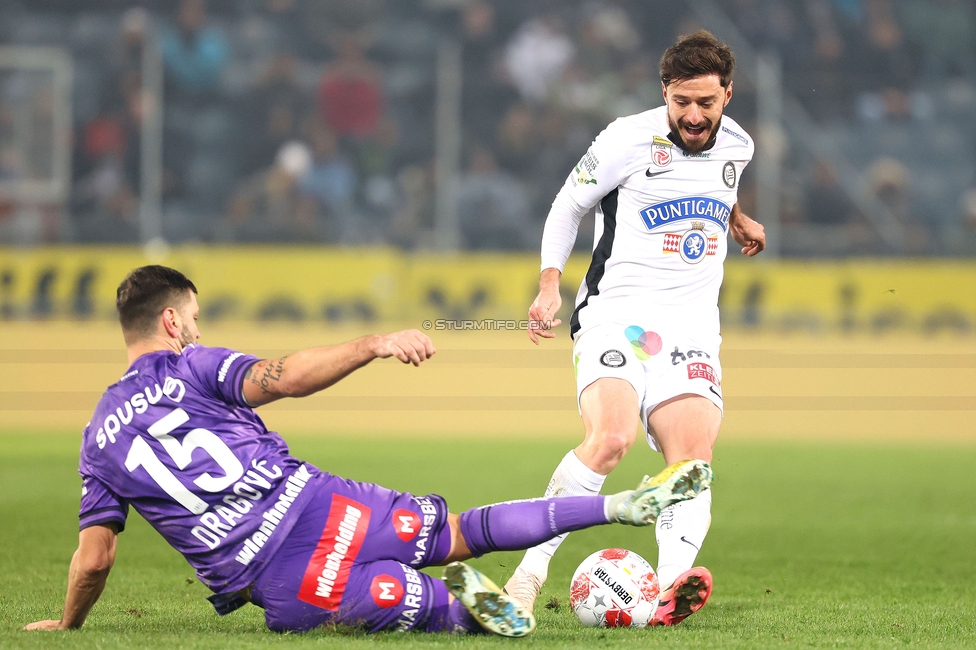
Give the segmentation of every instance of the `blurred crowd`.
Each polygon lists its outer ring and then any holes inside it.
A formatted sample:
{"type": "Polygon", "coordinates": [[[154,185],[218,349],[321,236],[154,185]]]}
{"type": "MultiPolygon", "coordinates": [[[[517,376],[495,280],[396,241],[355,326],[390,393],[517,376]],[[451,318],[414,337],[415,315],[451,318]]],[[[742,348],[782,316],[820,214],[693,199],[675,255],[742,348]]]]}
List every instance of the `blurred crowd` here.
{"type": "MultiPolygon", "coordinates": [[[[47,225],[33,230],[35,241],[138,242],[142,173],[141,130],[154,105],[146,100],[144,49],[149,37],[159,44],[164,81],[162,183],[163,235],[168,241],[386,243],[413,250],[434,244],[436,79],[439,51],[451,41],[460,47],[461,158],[459,171],[447,188],[458,209],[462,248],[504,250],[537,248],[549,203],[594,136],[613,118],[661,105],[657,61],[670,42],[704,24],[691,3],[669,0],[231,0],[0,0],[0,40],[5,44],[67,47],[73,60],[72,180],[69,200],[61,207],[40,206],[33,214],[47,225]]],[[[776,54],[782,63],[784,90],[801,103],[842,154],[864,172],[869,190],[909,232],[909,253],[963,253],[976,247],[976,8],[971,0],[720,0],[716,2],[757,51],[776,54]]],[[[818,157],[789,140],[784,158],[782,208],[784,253],[804,255],[884,252],[870,221],[839,183],[833,160],[818,157]]],[[[0,182],[25,176],[16,166],[14,94],[0,74],[0,182]]],[[[729,114],[755,133],[757,100],[753,83],[740,72],[729,114]]],[[[740,198],[747,212],[755,205],[755,177],[746,172],[740,198]]],[[[0,204],[0,241],[14,239],[4,221],[13,222],[14,207],[0,204]]],[[[579,246],[589,245],[585,226],[579,246]]]]}

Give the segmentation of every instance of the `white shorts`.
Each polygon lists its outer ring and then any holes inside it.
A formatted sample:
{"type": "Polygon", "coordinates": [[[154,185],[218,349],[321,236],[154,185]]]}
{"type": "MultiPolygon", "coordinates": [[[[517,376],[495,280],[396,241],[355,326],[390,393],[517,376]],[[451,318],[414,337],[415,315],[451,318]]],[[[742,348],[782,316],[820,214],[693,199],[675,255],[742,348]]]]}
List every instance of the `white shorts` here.
{"type": "Polygon", "coordinates": [[[719,359],[721,336],[716,333],[702,333],[686,327],[667,328],[660,326],[646,329],[636,324],[602,323],[591,327],[577,334],[574,346],[574,364],[577,386],[577,405],[584,389],[597,380],[606,377],[623,379],[632,385],[638,396],[641,420],[650,446],[659,452],[658,446],[648,430],[648,417],[659,404],[681,394],[695,394],[709,399],[724,413],[721,385],[721,365],[719,359]]]}

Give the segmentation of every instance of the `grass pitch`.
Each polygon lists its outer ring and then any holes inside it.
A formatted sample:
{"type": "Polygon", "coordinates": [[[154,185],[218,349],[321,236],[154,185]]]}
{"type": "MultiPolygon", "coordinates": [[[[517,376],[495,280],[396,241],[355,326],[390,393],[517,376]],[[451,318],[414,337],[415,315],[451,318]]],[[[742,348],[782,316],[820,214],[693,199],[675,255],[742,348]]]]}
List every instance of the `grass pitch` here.
{"type": "MultiPolygon", "coordinates": [[[[68,563],[76,544],[79,480],[76,473],[78,437],[6,432],[0,442],[0,647],[128,647],[245,648],[262,646],[343,648],[390,647],[671,647],[706,648],[809,647],[976,647],[976,446],[959,444],[934,447],[801,442],[719,443],[715,461],[716,476],[712,530],[698,559],[715,574],[716,589],[709,605],[675,629],[599,630],[581,628],[568,606],[568,581],[578,562],[597,548],[624,545],[655,561],[653,531],[609,526],[572,534],[556,556],[538,607],[538,633],[524,640],[393,633],[370,636],[347,630],[321,630],[305,635],[276,635],[264,629],[262,611],[251,605],[223,619],[216,616],[188,565],[133,512],[119,543],[118,558],[106,591],[82,632],[26,633],[19,628],[33,620],[60,616],[68,563]]],[[[486,502],[540,495],[552,469],[574,440],[325,438],[301,437],[291,439],[293,453],[331,472],[418,493],[437,492],[446,496],[454,512],[486,502]]],[[[607,490],[625,489],[664,466],[660,457],[638,446],[608,480],[607,490]]],[[[503,583],[521,555],[503,552],[474,562],[479,568],[503,583]]]]}

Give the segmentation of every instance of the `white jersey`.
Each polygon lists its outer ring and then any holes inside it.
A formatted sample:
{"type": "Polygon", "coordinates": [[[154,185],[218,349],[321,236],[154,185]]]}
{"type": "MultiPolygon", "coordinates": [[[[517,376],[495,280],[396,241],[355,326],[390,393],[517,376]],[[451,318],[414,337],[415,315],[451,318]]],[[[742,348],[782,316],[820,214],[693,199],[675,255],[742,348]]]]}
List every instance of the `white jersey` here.
{"type": "Polygon", "coordinates": [[[648,319],[691,324],[718,333],[718,294],[722,282],[730,214],[737,200],[738,182],[755,149],[752,139],[730,118],[723,115],[713,147],[690,155],[671,140],[666,106],[615,120],[598,137],[570,175],[553,204],[543,238],[542,267],[562,269],[572,247],[581,215],[596,205],[594,244],[591,264],[580,287],[571,321],[572,335],[599,323],[648,319]]]}

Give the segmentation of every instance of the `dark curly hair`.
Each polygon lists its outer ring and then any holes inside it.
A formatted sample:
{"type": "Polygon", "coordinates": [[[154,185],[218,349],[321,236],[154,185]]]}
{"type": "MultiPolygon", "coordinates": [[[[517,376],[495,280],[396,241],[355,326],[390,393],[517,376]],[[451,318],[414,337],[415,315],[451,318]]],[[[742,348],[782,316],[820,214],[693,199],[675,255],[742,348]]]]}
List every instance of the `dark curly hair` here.
{"type": "Polygon", "coordinates": [[[736,60],[729,46],[721,42],[712,34],[704,29],[693,34],[680,37],[677,43],[666,50],[660,61],[661,80],[666,87],[674,82],[695,77],[714,74],[719,76],[722,88],[727,88],[731,82],[736,60]]]}

